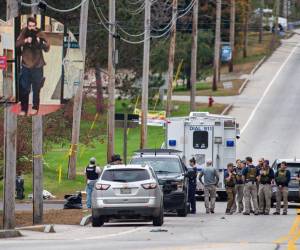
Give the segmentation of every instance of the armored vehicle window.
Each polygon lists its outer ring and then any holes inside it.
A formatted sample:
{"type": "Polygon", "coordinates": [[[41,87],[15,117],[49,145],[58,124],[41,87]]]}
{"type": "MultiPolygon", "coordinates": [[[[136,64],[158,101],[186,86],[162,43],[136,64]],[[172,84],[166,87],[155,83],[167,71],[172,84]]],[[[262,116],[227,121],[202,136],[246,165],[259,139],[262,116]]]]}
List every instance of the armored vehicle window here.
{"type": "Polygon", "coordinates": [[[207,149],[208,147],[208,132],[206,131],[194,131],[193,136],[193,147],[196,149],[207,149]]]}

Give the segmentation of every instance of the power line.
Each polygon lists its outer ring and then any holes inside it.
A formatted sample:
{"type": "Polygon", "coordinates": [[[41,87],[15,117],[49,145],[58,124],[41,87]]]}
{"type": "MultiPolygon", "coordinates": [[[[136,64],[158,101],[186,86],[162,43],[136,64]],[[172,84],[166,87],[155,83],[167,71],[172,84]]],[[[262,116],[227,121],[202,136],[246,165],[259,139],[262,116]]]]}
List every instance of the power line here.
{"type": "Polygon", "coordinates": [[[35,3],[31,3],[31,4],[21,1],[21,5],[25,7],[35,7],[39,5],[39,4],[43,4],[48,8],[52,10],[57,12],[64,13],[71,12],[81,7],[87,0],[82,0],[81,3],[69,9],[59,9],[47,4],[47,2],[43,0],[41,0],[35,3]]]}

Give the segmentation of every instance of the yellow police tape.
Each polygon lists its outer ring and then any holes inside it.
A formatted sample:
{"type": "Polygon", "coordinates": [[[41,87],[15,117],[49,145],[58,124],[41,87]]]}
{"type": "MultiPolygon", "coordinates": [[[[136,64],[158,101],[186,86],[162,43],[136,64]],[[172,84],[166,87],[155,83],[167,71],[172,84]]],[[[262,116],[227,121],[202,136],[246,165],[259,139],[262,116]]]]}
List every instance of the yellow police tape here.
{"type": "MultiPolygon", "coordinates": [[[[71,144],[70,148],[66,154],[62,156],[64,157],[59,161],[62,162],[64,158],[68,158],[72,156],[75,152],[76,154],[78,150],[77,151],[78,144],[71,144]]],[[[57,168],[58,182],[60,185],[62,178],[62,168],[63,166],[61,162],[60,164],[57,168]]],[[[99,113],[96,113],[95,117],[94,118],[93,122],[90,128],[88,134],[88,138],[91,132],[94,128],[97,121],[99,117],[99,113]]],[[[86,149],[86,147],[84,147],[80,154],[79,159],[82,156],[86,149]]]]}
{"type": "MultiPolygon", "coordinates": [[[[297,215],[292,226],[288,235],[281,237],[275,241],[273,242],[276,244],[281,244],[287,242],[288,244],[288,250],[297,250],[296,242],[300,237],[300,215],[297,215]]],[[[297,213],[300,213],[300,209],[297,209],[297,213]]]]}

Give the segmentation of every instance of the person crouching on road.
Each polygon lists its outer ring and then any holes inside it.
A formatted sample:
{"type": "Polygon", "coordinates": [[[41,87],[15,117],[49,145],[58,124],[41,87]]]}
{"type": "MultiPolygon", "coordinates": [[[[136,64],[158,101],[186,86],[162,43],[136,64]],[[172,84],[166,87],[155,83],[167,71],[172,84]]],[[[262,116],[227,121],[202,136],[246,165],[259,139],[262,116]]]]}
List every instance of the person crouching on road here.
{"type": "Polygon", "coordinates": [[[283,210],[283,215],[287,215],[288,203],[288,185],[291,179],[291,174],[289,170],[287,170],[287,164],[284,160],[281,164],[280,169],[276,172],[275,177],[275,181],[277,186],[276,197],[276,212],[272,213],[275,215],[280,215],[281,203],[282,198],[284,203],[283,210]]]}
{"type": "Polygon", "coordinates": [[[191,214],[195,214],[196,212],[196,195],[197,177],[197,170],[196,161],[194,157],[189,160],[189,163],[192,168],[192,169],[189,173],[189,183],[188,196],[190,207],[191,214]]]}
{"type": "Polygon", "coordinates": [[[204,187],[204,191],[205,203],[206,213],[214,213],[216,197],[216,188],[218,184],[219,180],[219,175],[217,170],[212,166],[212,162],[211,160],[207,160],[206,164],[206,168],[205,166],[200,173],[199,178],[199,180],[204,187]],[[204,181],[203,183],[202,177],[204,177],[204,181]],[[209,202],[210,199],[210,204],[209,202]]]}
{"type": "Polygon", "coordinates": [[[274,181],[274,171],[270,168],[268,160],[264,160],[263,166],[262,166],[260,170],[259,185],[259,212],[260,214],[269,215],[270,209],[271,207],[272,189],[271,185],[274,181]]]}
{"type": "Polygon", "coordinates": [[[86,192],[87,196],[86,201],[87,208],[91,208],[92,203],[91,198],[92,200],[92,194],[94,186],[98,179],[101,173],[101,171],[100,167],[96,166],[96,160],[93,156],[92,158],[90,158],[89,164],[85,169],[86,183],[87,181],[86,192]]]}
{"type": "Polygon", "coordinates": [[[234,167],[233,163],[228,163],[227,168],[227,172],[226,172],[224,177],[225,179],[225,184],[227,195],[227,203],[226,214],[228,214],[230,215],[234,213],[231,211],[232,207],[235,202],[236,190],[235,191],[236,179],[236,175],[234,171],[234,167]]]}
{"type": "Polygon", "coordinates": [[[251,198],[253,202],[254,214],[257,215],[259,214],[258,208],[257,193],[258,195],[257,188],[257,183],[259,175],[259,170],[253,165],[252,161],[252,157],[246,157],[246,166],[243,171],[243,180],[245,183],[244,193],[245,203],[245,210],[244,215],[250,215],[251,198]]]}

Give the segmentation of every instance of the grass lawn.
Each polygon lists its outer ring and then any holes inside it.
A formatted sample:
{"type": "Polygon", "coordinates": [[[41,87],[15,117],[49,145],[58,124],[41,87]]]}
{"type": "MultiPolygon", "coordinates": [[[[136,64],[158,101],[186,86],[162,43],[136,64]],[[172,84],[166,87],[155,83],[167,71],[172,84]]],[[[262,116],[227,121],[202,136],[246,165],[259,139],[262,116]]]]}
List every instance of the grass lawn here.
{"type": "MultiPolygon", "coordinates": [[[[88,163],[90,157],[96,157],[97,162],[100,166],[104,166],[106,162],[106,115],[100,116],[96,122],[94,128],[91,130],[95,114],[95,106],[93,101],[85,100],[83,110],[81,125],[81,132],[80,139],[81,143],[79,147],[77,166],[77,175],[76,179],[71,181],[67,179],[69,143],[66,139],[62,142],[58,144],[48,144],[49,149],[44,155],[44,189],[49,191],[58,198],[63,198],[64,194],[73,193],[80,190],[84,190],[85,186],[83,171],[88,163]],[[61,181],[59,184],[59,173],[58,169],[61,169],[61,181]]],[[[163,127],[152,127],[148,126],[148,148],[160,147],[164,141],[165,131],[163,127]]],[[[140,128],[129,129],[128,136],[128,145],[127,154],[129,160],[133,152],[139,148],[140,138],[140,128]]],[[[189,113],[189,103],[181,102],[173,102],[173,107],[175,108],[172,112],[172,116],[187,116],[189,113]]],[[[207,111],[213,113],[221,113],[224,109],[226,105],[216,104],[210,108],[205,104],[197,103],[197,110],[202,111],[207,111]]],[[[123,129],[116,129],[115,140],[115,152],[123,155],[123,129]]],[[[26,196],[32,192],[32,174],[24,174],[25,184],[25,190],[26,196]]],[[[122,108],[121,101],[116,101],[116,112],[122,112],[122,108]]],[[[2,194],[3,185],[0,185],[0,198],[2,194]]]]}

